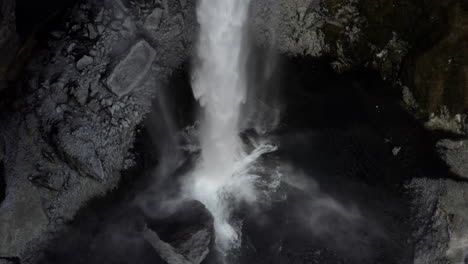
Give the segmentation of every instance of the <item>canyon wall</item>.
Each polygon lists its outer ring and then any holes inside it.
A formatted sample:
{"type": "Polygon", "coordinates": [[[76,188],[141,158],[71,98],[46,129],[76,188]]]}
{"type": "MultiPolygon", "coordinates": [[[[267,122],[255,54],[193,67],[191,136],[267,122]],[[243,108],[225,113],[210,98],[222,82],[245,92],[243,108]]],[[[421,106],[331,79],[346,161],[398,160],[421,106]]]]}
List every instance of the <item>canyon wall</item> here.
{"type": "MultiPolygon", "coordinates": [[[[6,185],[5,198],[0,209],[0,257],[20,257],[26,262],[32,253],[71,220],[78,209],[93,197],[103,195],[116,186],[120,178],[120,171],[132,165],[133,159],[129,150],[133,144],[136,128],[150,110],[151,100],[167,82],[170,74],[191,56],[197,27],[194,1],[176,0],[152,1],[82,1],[66,14],[64,26],[54,27],[22,71],[23,82],[15,79],[7,89],[6,75],[20,45],[15,28],[15,4],[13,0],[3,0],[0,7],[0,91],[10,89],[24,91],[2,118],[0,129],[0,161],[3,165],[6,185]]],[[[447,131],[465,137],[465,115],[468,104],[468,7],[465,1],[373,0],[253,0],[251,12],[251,33],[258,46],[271,47],[288,56],[304,56],[326,59],[338,73],[364,68],[375,70],[401,93],[402,104],[430,129],[447,131]]],[[[463,197],[468,171],[465,164],[468,159],[467,141],[446,139],[436,144],[440,154],[461,181],[420,179],[411,183],[409,188],[415,189],[415,203],[431,213],[421,213],[420,225],[433,231],[416,235],[417,245],[416,263],[427,263],[449,258],[457,259],[466,245],[462,222],[468,215],[463,197]]]]}

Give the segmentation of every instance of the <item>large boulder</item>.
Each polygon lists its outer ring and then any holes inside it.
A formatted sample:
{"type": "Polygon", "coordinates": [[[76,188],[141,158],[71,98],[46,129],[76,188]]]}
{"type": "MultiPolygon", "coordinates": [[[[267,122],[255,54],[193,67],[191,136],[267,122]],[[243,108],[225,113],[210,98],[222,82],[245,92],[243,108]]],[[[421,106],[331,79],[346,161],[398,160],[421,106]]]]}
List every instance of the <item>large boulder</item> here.
{"type": "Polygon", "coordinates": [[[156,52],[146,41],[142,40],[137,43],[132,47],[127,55],[113,70],[107,81],[108,85],[114,93],[120,97],[127,94],[140,84],[146,77],[156,56],[156,52]]]}
{"type": "Polygon", "coordinates": [[[467,67],[468,47],[467,43],[468,9],[466,2],[453,0],[449,1],[385,0],[348,0],[344,1],[328,0],[253,0],[252,5],[253,14],[251,21],[252,36],[259,45],[274,47],[282,53],[294,56],[305,56],[328,59],[335,70],[342,72],[360,67],[365,67],[376,70],[399,90],[407,87],[406,92],[410,92],[418,104],[418,117],[427,119],[432,113],[435,118],[443,113],[445,106],[452,118],[458,114],[462,114],[467,108],[467,67]]]}
{"type": "Polygon", "coordinates": [[[143,233],[145,238],[154,248],[162,258],[166,260],[168,264],[199,264],[203,262],[208,255],[213,246],[214,240],[214,234],[213,219],[210,213],[203,204],[197,201],[188,201],[179,206],[176,211],[163,218],[150,220],[149,227],[143,233]]]}

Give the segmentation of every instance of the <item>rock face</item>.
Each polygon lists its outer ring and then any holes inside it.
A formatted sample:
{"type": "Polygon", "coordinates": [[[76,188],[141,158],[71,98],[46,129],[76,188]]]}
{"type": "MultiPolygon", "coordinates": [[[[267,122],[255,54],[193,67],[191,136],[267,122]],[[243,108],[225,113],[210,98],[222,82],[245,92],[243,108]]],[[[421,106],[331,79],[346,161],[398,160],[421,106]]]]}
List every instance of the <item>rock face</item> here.
{"type": "Polygon", "coordinates": [[[137,43],[131,48],[129,53],[115,68],[109,77],[107,83],[113,92],[120,97],[130,92],[144,80],[155,58],[156,54],[155,50],[144,40],[137,43]]]}
{"type": "MultiPolygon", "coordinates": [[[[70,12],[67,25],[53,32],[52,38],[28,65],[28,81],[17,86],[26,92],[17,105],[16,113],[5,117],[0,128],[0,161],[3,165],[6,185],[6,198],[0,205],[0,258],[20,258],[24,263],[33,262],[33,253],[46,241],[72,220],[77,210],[93,197],[103,195],[118,184],[121,170],[133,164],[129,151],[133,144],[136,127],[150,109],[152,99],[166,84],[168,76],[189,57],[196,32],[195,1],[168,0],[162,1],[107,1],[83,1],[70,12]]],[[[257,45],[272,47],[289,56],[305,56],[328,59],[335,70],[340,72],[359,67],[371,68],[403,90],[404,100],[411,110],[428,119],[427,128],[447,130],[460,134],[465,133],[464,114],[468,105],[468,27],[468,7],[466,1],[412,0],[252,0],[251,32],[257,45]]],[[[417,243],[415,263],[459,263],[464,260],[468,239],[462,223],[467,221],[466,184],[445,180],[420,179],[412,182],[410,189],[415,191],[414,204],[420,226],[415,233],[417,243]]],[[[155,248],[163,245],[189,263],[200,263],[206,255],[212,232],[205,227],[190,231],[178,233],[179,237],[148,231],[147,236],[155,248]]],[[[0,91],[5,86],[6,72],[16,51],[15,0],[1,0],[0,5],[0,91]]],[[[467,150],[465,141],[455,142],[443,139],[438,145],[441,156],[458,176],[467,177],[467,150]]]]}
{"type": "Polygon", "coordinates": [[[150,227],[152,226],[159,231],[154,231],[150,229],[146,229],[143,233],[145,238],[168,264],[199,264],[203,262],[209,253],[213,245],[214,240],[213,219],[211,215],[204,205],[197,201],[190,201],[182,204],[176,212],[162,219],[158,219],[150,223],[150,227]],[[162,235],[162,240],[158,234],[162,235]]]}
{"type": "MultiPolygon", "coordinates": [[[[0,205],[0,258],[20,258],[23,263],[34,262],[34,253],[72,220],[76,212],[92,198],[104,194],[116,186],[120,178],[120,171],[132,165],[133,161],[128,152],[133,143],[136,127],[150,109],[152,99],[166,84],[169,76],[175,68],[179,66],[188,55],[189,50],[185,48],[182,52],[171,47],[189,47],[190,43],[184,36],[184,30],[193,31],[190,26],[183,28],[179,24],[194,25],[194,6],[188,4],[181,6],[178,1],[172,1],[163,7],[156,3],[146,5],[142,8],[126,2],[116,6],[114,1],[84,1],[71,10],[67,18],[68,24],[55,30],[51,38],[27,66],[28,81],[17,85],[25,91],[24,97],[17,102],[18,110],[15,115],[5,116],[0,128],[1,138],[5,140],[3,161],[7,195],[0,205]],[[155,9],[163,9],[166,15],[161,21],[158,31],[148,33],[144,26],[146,19],[155,9]],[[161,44],[168,45],[163,56],[157,56],[153,48],[161,44]],[[179,34],[165,34],[175,27],[180,28],[179,34]],[[157,42],[150,34],[158,35],[157,42]]],[[[2,1],[2,12],[13,1],[2,1]]]]}
{"type": "Polygon", "coordinates": [[[164,10],[162,9],[156,8],[146,19],[144,26],[145,29],[149,31],[155,31],[158,29],[161,22],[164,10]]]}
{"type": "Polygon", "coordinates": [[[332,66],[338,71],[345,71],[357,66],[375,69],[386,79],[394,83],[397,89],[407,86],[418,103],[420,112],[425,119],[431,114],[440,116],[446,107],[452,118],[457,114],[462,114],[467,108],[467,48],[468,7],[465,1],[429,1],[405,0],[401,1],[385,0],[348,0],[344,1],[326,0],[257,0],[252,3],[254,15],[251,24],[254,38],[260,45],[277,47],[282,53],[298,56],[324,57],[330,59],[332,66]]]}
{"type": "Polygon", "coordinates": [[[15,0],[5,0],[0,3],[0,91],[5,88],[6,84],[6,73],[8,68],[14,57],[19,45],[18,41],[18,37],[16,31],[15,6],[15,0]]]}
{"type": "MultiPolygon", "coordinates": [[[[253,36],[258,45],[277,48],[281,53],[293,56],[306,56],[316,58],[327,58],[335,71],[342,72],[358,67],[376,70],[383,78],[402,91],[402,100],[410,111],[430,130],[445,131],[463,136],[463,141],[441,140],[436,146],[442,160],[446,162],[454,174],[454,178],[466,179],[468,155],[465,148],[468,83],[468,42],[468,5],[466,1],[368,0],[348,0],[344,1],[328,0],[254,0],[252,4],[253,15],[251,21],[253,36]]],[[[466,257],[468,236],[460,223],[466,216],[466,212],[463,208],[463,193],[468,191],[465,183],[448,180],[431,180],[425,175],[411,183],[416,187],[409,190],[415,193],[412,201],[415,205],[415,263],[466,263],[466,257]]]]}

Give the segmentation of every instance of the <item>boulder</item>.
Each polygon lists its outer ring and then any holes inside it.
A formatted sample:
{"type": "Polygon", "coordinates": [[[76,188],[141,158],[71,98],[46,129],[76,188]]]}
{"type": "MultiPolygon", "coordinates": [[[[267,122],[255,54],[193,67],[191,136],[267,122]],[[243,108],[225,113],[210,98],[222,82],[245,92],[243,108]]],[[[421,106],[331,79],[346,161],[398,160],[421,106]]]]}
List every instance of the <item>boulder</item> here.
{"type": "Polygon", "coordinates": [[[83,70],[84,69],[88,66],[92,64],[94,60],[93,59],[92,57],[86,55],[82,57],[82,58],[77,61],[76,66],[79,71],[83,70]]]}
{"type": "Polygon", "coordinates": [[[182,263],[199,264],[206,258],[209,253],[214,241],[213,219],[211,215],[204,205],[197,201],[185,202],[173,213],[162,219],[154,219],[149,222],[149,226],[154,231],[144,231],[145,237],[153,246],[160,256],[170,264],[182,263]],[[169,258],[173,262],[168,262],[169,258]]]}
{"type": "MultiPolygon", "coordinates": [[[[161,65],[161,57],[156,58],[154,49],[155,43],[150,44],[136,37],[144,35],[143,29],[144,17],[135,15],[139,10],[136,6],[129,6],[124,16],[132,20],[123,24],[122,29],[114,30],[110,27],[115,0],[89,1],[75,5],[65,16],[66,23],[58,25],[57,31],[75,33],[55,35],[43,40],[37,53],[29,59],[25,68],[24,91],[14,105],[21,106],[21,110],[4,118],[1,130],[5,137],[3,154],[0,192],[6,195],[0,206],[0,258],[17,259],[24,263],[33,258],[75,217],[76,212],[94,197],[103,195],[117,186],[123,169],[132,164],[130,151],[135,139],[136,127],[151,109],[151,101],[157,91],[158,85],[162,85],[176,67],[180,66],[179,61],[164,68],[152,67],[153,63],[161,65]],[[83,38],[90,26],[95,27],[104,26],[99,36],[94,39],[83,38]],[[101,23],[93,22],[93,16],[102,12],[101,23]],[[133,27],[134,33],[126,34],[128,27],[133,27]],[[123,96],[138,87],[138,92],[123,96]],[[103,77],[108,75],[107,84],[103,77]]],[[[169,50],[181,42],[181,36],[167,40],[165,49],[169,50]]],[[[170,21],[159,27],[158,31],[166,32],[176,24],[170,21]]],[[[177,7],[173,12],[186,14],[190,17],[188,12],[177,7]]],[[[150,14],[157,5],[146,7],[145,13],[150,14]]],[[[1,9],[13,0],[0,1],[1,9]]],[[[0,24],[6,18],[0,15],[0,24]]],[[[173,61],[166,53],[166,59],[173,61]]],[[[0,61],[6,58],[0,55],[0,61]]]]}
{"type": "Polygon", "coordinates": [[[157,234],[157,233],[150,229],[146,228],[143,232],[143,236],[147,242],[149,242],[155,250],[161,257],[163,259],[169,264],[194,264],[185,257],[182,254],[178,253],[176,249],[169,244],[161,240],[157,234]]]}
{"type": "Polygon", "coordinates": [[[145,78],[156,56],[156,52],[146,41],[142,40],[137,43],[132,47],[127,55],[117,65],[109,76],[107,82],[108,87],[118,96],[120,97],[130,92],[138,86],[145,78]]]}

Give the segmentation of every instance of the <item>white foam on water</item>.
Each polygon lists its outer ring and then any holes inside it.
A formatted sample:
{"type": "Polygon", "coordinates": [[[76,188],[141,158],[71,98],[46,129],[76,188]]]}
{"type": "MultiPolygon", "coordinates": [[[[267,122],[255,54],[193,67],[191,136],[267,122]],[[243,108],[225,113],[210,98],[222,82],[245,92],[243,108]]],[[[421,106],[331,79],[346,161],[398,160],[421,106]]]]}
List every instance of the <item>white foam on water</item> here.
{"type": "Polygon", "coordinates": [[[259,177],[252,172],[258,158],[268,152],[276,150],[275,146],[265,144],[258,146],[251,153],[247,153],[239,136],[242,119],[241,110],[246,100],[247,90],[246,64],[249,45],[245,45],[245,27],[247,19],[250,0],[200,0],[197,10],[197,15],[200,26],[200,32],[197,49],[197,57],[193,73],[192,87],[195,97],[199,102],[202,108],[199,136],[201,148],[201,157],[185,185],[186,195],[203,203],[213,215],[216,234],[216,243],[221,252],[226,252],[240,246],[240,231],[232,219],[232,212],[240,202],[254,203],[258,198],[258,192],[256,187],[259,177]]]}

